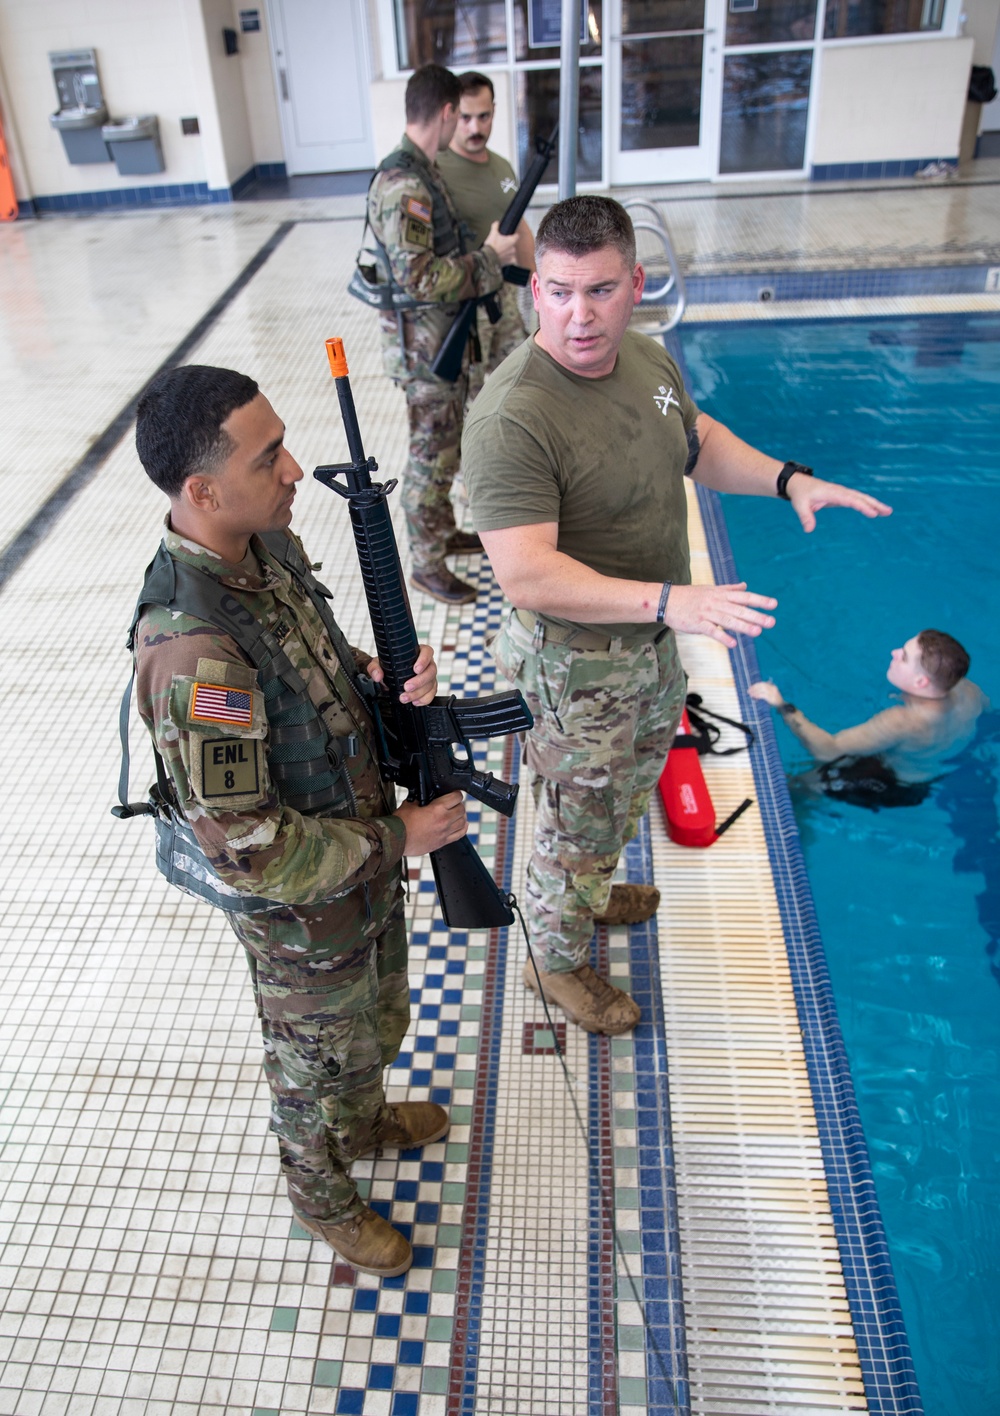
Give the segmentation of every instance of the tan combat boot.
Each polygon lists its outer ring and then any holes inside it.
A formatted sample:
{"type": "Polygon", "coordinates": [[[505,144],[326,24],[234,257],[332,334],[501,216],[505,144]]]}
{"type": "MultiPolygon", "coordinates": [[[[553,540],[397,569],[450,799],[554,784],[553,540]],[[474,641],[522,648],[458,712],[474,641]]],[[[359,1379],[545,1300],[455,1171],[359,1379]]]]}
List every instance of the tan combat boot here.
{"type": "Polygon", "coordinates": [[[660,892],[656,887],[642,884],[613,884],[605,913],[595,916],[595,923],[611,926],[628,925],[645,922],[655,914],[660,900],[660,892]]]}
{"type": "Polygon", "coordinates": [[[440,1106],[430,1102],[403,1102],[389,1105],[389,1118],[380,1131],[377,1139],[365,1154],[382,1147],[405,1149],[416,1148],[438,1140],[446,1134],[450,1126],[449,1114],[440,1106]]]}
{"type": "MultiPolygon", "coordinates": [[[[611,1035],[620,1035],[633,1029],[641,1018],[641,1010],[627,994],[600,977],[589,964],[569,972],[549,973],[539,969],[545,999],[559,1006],[568,1018],[586,1031],[611,1035]]],[[[526,986],[537,994],[538,985],[530,958],[524,965],[523,980],[526,986]]]]}
{"type": "Polygon", "coordinates": [[[322,1221],[295,1211],[297,1222],[305,1229],[328,1244],[343,1259],[361,1272],[381,1277],[395,1277],[408,1270],[413,1263],[413,1252],[409,1241],[385,1219],[370,1208],[365,1207],[357,1214],[337,1223],[322,1221]]]}

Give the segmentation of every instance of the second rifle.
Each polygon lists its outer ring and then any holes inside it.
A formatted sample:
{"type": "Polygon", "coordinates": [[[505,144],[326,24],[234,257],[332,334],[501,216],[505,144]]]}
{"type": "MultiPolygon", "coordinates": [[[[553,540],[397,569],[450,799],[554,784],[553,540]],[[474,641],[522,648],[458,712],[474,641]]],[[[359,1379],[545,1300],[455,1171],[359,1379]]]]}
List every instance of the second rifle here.
{"type": "MultiPolygon", "coordinates": [[[[460,374],[466,348],[479,304],[484,304],[492,324],[500,320],[499,291],[489,295],[472,297],[461,304],[431,366],[432,374],[453,384],[460,374]]],[[[555,150],[558,130],[557,124],[548,139],[538,141],[535,155],[510,203],[499,222],[500,235],[514,235],[555,150]]],[[[506,283],[522,286],[528,283],[529,271],[517,266],[507,266],[502,269],[506,283]]]]}

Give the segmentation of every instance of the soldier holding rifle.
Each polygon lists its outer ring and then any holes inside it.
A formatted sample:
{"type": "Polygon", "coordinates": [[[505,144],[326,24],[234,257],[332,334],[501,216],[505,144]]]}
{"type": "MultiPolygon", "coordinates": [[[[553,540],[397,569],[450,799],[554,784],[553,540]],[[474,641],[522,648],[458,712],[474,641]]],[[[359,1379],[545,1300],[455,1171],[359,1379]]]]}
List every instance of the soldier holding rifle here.
{"type": "MultiPolygon", "coordinates": [[[[271,1121],[292,1206],[299,1222],[359,1269],[381,1276],[399,1275],[413,1262],[410,1242],[362,1201],[348,1171],[353,1159],[381,1146],[418,1147],[446,1134],[448,1113],[430,1101],[387,1105],[381,1076],[397,1055],[410,1020],[401,858],[441,850],[466,836],[463,794],[450,790],[425,805],[395,803],[381,766],[368,702],[382,666],[344,641],[289,524],[300,468],[284,445],[284,425],[252,379],[230,370],[190,365],[157,376],[140,400],[136,438],[142,466],[170,501],[164,542],[147,575],[133,627],[138,704],[159,755],[157,825],[175,817],[190,836],[179,868],[215,881],[234,931],[246,950],[264,1041],[264,1066],[272,1098],[271,1121]]],[[[436,670],[429,646],[421,646],[400,702],[427,705],[436,693],[436,670]]]]}
{"type": "Polygon", "coordinates": [[[406,130],[398,148],[381,162],[368,193],[368,219],[379,248],[379,275],[391,289],[391,305],[379,314],[385,372],[405,391],[409,423],[410,452],[402,489],[413,566],[411,583],[445,604],[474,601],[477,590],[454,575],[445,562],[445,556],[482,549],[477,536],[457,530],[449,491],[458,468],[466,382],[465,374],[453,383],[435,377],[430,366],[462,300],[498,291],[502,284],[501,268],[516,260],[517,236],[501,236],[494,221],[479,248],[467,251],[460,219],[436,164],[437,155],[447,148],[457,128],[462,88],[455,74],[433,63],[416,70],[406,87],[406,130]]]}

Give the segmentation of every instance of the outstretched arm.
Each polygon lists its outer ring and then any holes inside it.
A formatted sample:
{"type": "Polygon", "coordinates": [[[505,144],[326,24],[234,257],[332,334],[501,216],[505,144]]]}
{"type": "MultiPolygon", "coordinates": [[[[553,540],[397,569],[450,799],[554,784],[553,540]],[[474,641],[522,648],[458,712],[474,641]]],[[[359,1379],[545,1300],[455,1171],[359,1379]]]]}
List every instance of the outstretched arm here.
{"type": "MultiPolygon", "coordinates": [[[[747,444],[725,426],[706,414],[700,412],[696,425],[700,449],[692,474],[694,480],[717,491],[762,496],[777,497],[777,478],[784,464],[747,444]]],[[[891,514],[891,507],[860,491],[819,478],[796,474],[789,479],[787,486],[788,497],[805,531],[812,531],[816,523],[816,513],[825,507],[838,506],[853,509],[870,518],[891,514]]]]}
{"type": "MultiPolygon", "coordinates": [[[[635,581],[602,575],[557,549],[558,524],[553,522],[479,532],[500,587],[515,606],[571,621],[587,623],[655,623],[663,586],[659,583],[635,581]]],[[[676,630],[708,635],[731,648],[736,644],[729,631],[756,636],[776,622],[766,611],[776,608],[776,600],[747,591],[745,584],[722,586],[673,585],[669,593],[663,623],[676,630]]]]}
{"type": "Polygon", "coordinates": [[[818,761],[827,762],[844,755],[859,756],[884,752],[898,745],[907,735],[906,709],[899,707],[890,708],[853,727],[830,733],[811,721],[796,706],[788,704],[775,684],[771,682],[756,682],[748,690],[753,698],[767,702],[779,711],[789,729],[818,761]]]}

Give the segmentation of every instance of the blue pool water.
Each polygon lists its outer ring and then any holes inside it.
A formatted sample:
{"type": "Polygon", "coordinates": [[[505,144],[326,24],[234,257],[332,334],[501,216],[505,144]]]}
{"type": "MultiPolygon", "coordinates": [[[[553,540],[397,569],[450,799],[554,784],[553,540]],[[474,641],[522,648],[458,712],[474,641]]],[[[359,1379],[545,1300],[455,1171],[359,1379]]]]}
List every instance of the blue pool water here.
{"type": "MultiPolygon", "coordinates": [[[[843,510],[822,512],[816,532],[804,536],[790,507],[770,500],[724,497],[724,509],[740,577],[779,600],[777,627],[756,642],[761,671],[812,719],[833,730],[856,722],[891,702],[885,676],[890,650],[924,627],[945,628],[964,643],[972,658],[971,676],[1000,708],[1000,636],[995,549],[1000,518],[1000,317],[956,316],[898,320],[687,327],[682,340],[693,393],[701,406],[760,448],[813,465],[822,475],[862,487],[895,506],[893,517],[871,523],[843,510]]],[[[793,790],[793,800],[927,1416],[998,1416],[1000,1398],[1000,711],[983,719],[979,739],[921,807],[873,812],[793,790]]],[[[786,768],[793,775],[809,762],[801,746],[781,724],[776,728],[786,768]]]]}

